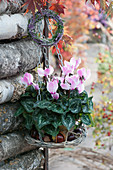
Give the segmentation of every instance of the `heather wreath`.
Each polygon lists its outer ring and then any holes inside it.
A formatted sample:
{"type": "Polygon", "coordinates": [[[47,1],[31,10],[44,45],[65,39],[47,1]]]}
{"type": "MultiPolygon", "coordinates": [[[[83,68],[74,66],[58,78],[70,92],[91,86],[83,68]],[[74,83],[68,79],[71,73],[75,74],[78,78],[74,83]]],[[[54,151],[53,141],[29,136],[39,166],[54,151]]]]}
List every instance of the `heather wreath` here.
{"type": "Polygon", "coordinates": [[[39,84],[34,83],[32,74],[28,73],[25,73],[24,77],[21,78],[22,83],[25,84],[26,89],[25,93],[21,96],[20,102],[20,106],[15,115],[16,116],[22,115],[24,117],[25,123],[25,127],[29,130],[30,130],[34,127],[36,128],[39,133],[40,133],[43,137],[45,133],[52,136],[56,136],[60,131],[60,127],[63,126],[67,129],[67,131],[71,130],[72,128],[76,129],[78,128],[83,124],[90,125],[92,122],[91,114],[93,107],[92,97],[88,97],[87,93],[84,89],[84,83],[90,76],[90,70],[85,68],[78,69],[79,64],[81,63],[81,59],[75,60],[75,57],[72,57],[70,61],[71,62],[65,61],[63,66],[60,65],[61,73],[59,77],[55,72],[54,74],[54,69],[52,66],[48,66],[50,67],[44,69],[40,68],[37,69],[38,75],[42,80],[39,84]],[[37,96],[39,95],[40,90],[41,100],[37,100],[37,96]]]}

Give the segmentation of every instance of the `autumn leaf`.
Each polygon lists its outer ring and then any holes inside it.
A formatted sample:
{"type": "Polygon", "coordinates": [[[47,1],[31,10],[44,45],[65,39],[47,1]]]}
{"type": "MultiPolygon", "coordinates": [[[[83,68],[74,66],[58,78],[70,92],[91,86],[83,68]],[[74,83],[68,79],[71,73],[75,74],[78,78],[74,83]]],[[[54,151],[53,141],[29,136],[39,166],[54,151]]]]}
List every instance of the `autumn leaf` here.
{"type": "Polygon", "coordinates": [[[39,9],[38,10],[41,14],[41,7],[43,6],[44,8],[45,5],[44,0],[27,0],[21,7],[21,8],[27,5],[27,9],[25,13],[25,14],[29,12],[28,11],[32,10],[31,11],[34,16],[35,12],[35,9],[39,9]]]}
{"type": "Polygon", "coordinates": [[[68,34],[69,30],[68,32],[68,27],[66,26],[64,26],[64,33],[62,39],[65,44],[67,44],[71,45],[72,43],[73,38],[68,34]]]}
{"type": "Polygon", "coordinates": [[[65,6],[61,4],[63,3],[60,2],[60,0],[55,0],[58,2],[56,3],[52,3],[52,4],[49,9],[54,11],[58,13],[60,16],[60,14],[64,14],[64,12],[65,6]]]}
{"type": "Polygon", "coordinates": [[[67,34],[63,35],[62,39],[65,43],[66,44],[67,44],[71,45],[72,43],[72,39],[73,41],[72,37],[67,34]]]}

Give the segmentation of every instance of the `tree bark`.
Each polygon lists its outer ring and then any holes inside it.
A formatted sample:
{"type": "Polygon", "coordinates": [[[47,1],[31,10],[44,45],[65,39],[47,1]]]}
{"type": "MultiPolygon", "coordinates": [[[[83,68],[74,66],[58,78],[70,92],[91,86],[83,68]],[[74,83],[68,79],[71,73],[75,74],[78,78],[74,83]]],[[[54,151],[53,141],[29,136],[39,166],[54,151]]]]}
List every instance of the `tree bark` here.
{"type": "Polygon", "coordinates": [[[0,104],[1,104],[10,100],[11,100],[11,99],[13,95],[14,90],[14,86],[9,82],[6,80],[0,80],[0,104]]]}
{"type": "Polygon", "coordinates": [[[9,39],[21,38],[23,36],[27,35],[27,30],[28,20],[30,19],[31,15],[31,13],[27,13],[25,16],[22,12],[21,14],[11,14],[13,15],[5,14],[0,16],[0,40],[9,39]]]}
{"type": "Polygon", "coordinates": [[[19,106],[19,104],[17,103],[8,103],[0,105],[0,134],[3,134],[14,131],[14,130],[19,129],[20,126],[22,125],[23,119],[19,117],[19,118],[14,117],[14,114],[17,110],[19,106]]]}
{"type": "Polygon", "coordinates": [[[22,8],[19,8],[24,4],[25,0],[9,0],[9,2],[6,1],[8,0],[2,0],[0,3],[0,14],[6,13],[4,14],[8,13],[6,14],[11,14],[12,12],[12,14],[16,13],[23,12],[25,11],[26,7],[22,8]]]}
{"type": "Polygon", "coordinates": [[[36,67],[38,62],[39,51],[40,49],[37,45],[37,44],[33,42],[30,38],[26,38],[28,39],[24,39],[16,41],[9,43],[0,44],[0,79],[3,78],[12,76],[17,74],[18,73],[25,72],[36,67]]]}
{"type": "Polygon", "coordinates": [[[16,76],[12,77],[9,79],[0,80],[0,104],[6,103],[6,102],[10,101],[10,100],[14,102],[20,99],[20,95],[25,91],[24,85],[22,85],[21,81],[21,77],[24,75],[18,75],[20,76],[16,76]]]}
{"type": "Polygon", "coordinates": [[[11,161],[7,161],[9,162],[1,166],[0,167],[1,170],[39,170],[40,165],[43,165],[44,163],[44,157],[41,151],[37,149],[35,150],[34,150],[24,154],[25,155],[20,155],[16,157],[16,158],[11,161]]]}
{"type": "Polygon", "coordinates": [[[7,159],[18,155],[19,154],[32,150],[37,148],[36,146],[30,145],[28,144],[24,138],[24,135],[26,135],[22,132],[12,132],[14,133],[10,133],[6,135],[1,135],[0,140],[0,162],[2,162],[2,161],[7,159]]]}

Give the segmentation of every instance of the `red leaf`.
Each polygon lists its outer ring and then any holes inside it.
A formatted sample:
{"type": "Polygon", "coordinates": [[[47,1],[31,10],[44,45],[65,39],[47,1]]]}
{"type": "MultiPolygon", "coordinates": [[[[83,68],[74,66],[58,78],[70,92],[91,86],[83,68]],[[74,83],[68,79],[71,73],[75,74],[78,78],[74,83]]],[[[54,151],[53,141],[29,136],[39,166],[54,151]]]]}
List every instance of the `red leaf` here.
{"type": "Polygon", "coordinates": [[[56,0],[57,2],[58,3],[53,3],[50,7],[49,9],[54,11],[57,12],[60,16],[61,12],[63,15],[64,13],[65,6],[60,3],[60,0],[56,0]]]}
{"type": "Polygon", "coordinates": [[[20,7],[22,8],[24,6],[28,5],[27,8],[25,15],[30,9],[32,13],[34,16],[36,7],[40,13],[41,11],[41,7],[44,6],[45,6],[44,0],[26,0],[26,2],[20,7]]]}
{"type": "Polygon", "coordinates": [[[64,34],[62,38],[62,40],[66,43],[64,44],[68,44],[71,45],[72,43],[73,38],[67,34],[64,34]]]}

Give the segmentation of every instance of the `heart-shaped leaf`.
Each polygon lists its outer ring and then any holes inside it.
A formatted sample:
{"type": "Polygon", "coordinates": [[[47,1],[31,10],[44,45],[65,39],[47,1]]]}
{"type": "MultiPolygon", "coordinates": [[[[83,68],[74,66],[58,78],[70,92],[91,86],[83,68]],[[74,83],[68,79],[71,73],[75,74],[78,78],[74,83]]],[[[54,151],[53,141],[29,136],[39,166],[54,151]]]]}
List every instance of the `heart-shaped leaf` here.
{"type": "Polygon", "coordinates": [[[51,103],[52,102],[45,100],[41,100],[43,101],[38,101],[34,104],[34,108],[38,107],[42,109],[48,108],[51,103]]]}
{"type": "Polygon", "coordinates": [[[75,117],[71,114],[67,114],[69,115],[63,115],[62,118],[62,123],[69,131],[75,124],[75,117]]]}
{"type": "Polygon", "coordinates": [[[79,113],[81,110],[81,100],[79,99],[73,99],[69,101],[69,110],[73,113],[79,113]]]}
{"type": "Polygon", "coordinates": [[[44,116],[44,115],[40,113],[40,114],[37,115],[39,116],[34,116],[33,118],[35,125],[37,128],[38,129],[40,129],[45,126],[49,124],[50,124],[50,120],[45,117],[47,116],[44,116]]]}
{"type": "Polygon", "coordinates": [[[91,123],[91,119],[90,121],[89,115],[82,114],[81,121],[82,119],[83,124],[88,125],[92,124],[91,123]]]}
{"type": "Polygon", "coordinates": [[[47,134],[54,136],[58,136],[57,135],[59,132],[59,128],[55,128],[54,126],[51,125],[47,126],[46,126],[42,129],[45,130],[47,134]]]}
{"type": "Polygon", "coordinates": [[[61,118],[61,116],[56,116],[58,115],[54,116],[54,118],[52,122],[51,122],[54,127],[57,128],[62,125],[61,118]]]}
{"type": "Polygon", "coordinates": [[[93,106],[92,97],[89,97],[88,100],[89,109],[92,110],[93,110],[93,106]]]}
{"type": "Polygon", "coordinates": [[[31,115],[24,113],[23,115],[25,119],[25,127],[29,130],[31,130],[33,123],[32,115],[31,115]]]}
{"type": "Polygon", "coordinates": [[[15,112],[14,116],[17,117],[23,113],[24,113],[25,110],[24,110],[23,106],[20,106],[18,110],[15,112]]]}
{"type": "Polygon", "coordinates": [[[24,108],[28,113],[32,113],[34,110],[33,111],[34,102],[30,99],[25,99],[27,100],[22,100],[21,103],[24,108]]]}

